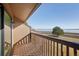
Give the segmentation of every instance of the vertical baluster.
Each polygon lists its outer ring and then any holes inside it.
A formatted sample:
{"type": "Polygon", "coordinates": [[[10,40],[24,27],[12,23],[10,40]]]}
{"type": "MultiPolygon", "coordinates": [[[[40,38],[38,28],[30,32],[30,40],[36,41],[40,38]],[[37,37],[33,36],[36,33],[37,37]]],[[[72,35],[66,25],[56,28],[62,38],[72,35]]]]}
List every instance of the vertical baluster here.
{"type": "Polygon", "coordinates": [[[48,55],[48,38],[47,40],[47,57],[48,55]]]}
{"type": "Polygon", "coordinates": [[[30,42],[30,34],[28,34],[28,42],[30,42]]]}
{"type": "Polygon", "coordinates": [[[44,39],[43,41],[43,57],[44,55],[44,39]]]}
{"type": "Polygon", "coordinates": [[[22,41],[22,44],[24,44],[24,40],[25,36],[22,41]]]}
{"type": "Polygon", "coordinates": [[[49,39],[46,39],[46,56],[48,56],[48,49],[47,40],[49,39]]]}
{"type": "Polygon", "coordinates": [[[27,36],[27,45],[28,43],[28,34],[27,36]]]}
{"type": "Polygon", "coordinates": [[[69,46],[66,46],[66,53],[67,51],[66,55],[69,56],[69,46]]]}
{"type": "Polygon", "coordinates": [[[43,54],[43,39],[42,41],[42,56],[43,54]]]}
{"type": "Polygon", "coordinates": [[[30,41],[30,33],[28,36],[28,44],[30,41]]]}
{"type": "Polygon", "coordinates": [[[31,40],[31,34],[29,34],[29,43],[31,40]]]}
{"type": "Polygon", "coordinates": [[[25,39],[26,45],[27,43],[27,35],[25,39]]]}
{"type": "Polygon", "coordinates": [[[50,56],[52,56],[52,39],[51,41],[50,44],[51,42],[50,52],[50,56]]]}
{"type": "Polygon", "coordinates": [[[20,45],[19,42],[16,44],[20,45]]]}
{"type": "Polygon", "coordinates": [[[27,37],[28,37],[28,44],[29,42],[29,33],[27,37]]]}
{"type": "Polygon", "coordinates": [[[42,56],[43,54],[43,39],[42,41],[42,56]]]}
{"type": "Polygon", "coordinates": [[[78,49],[74,48],[74,56],[77,56],[77,50],[78,49]]]}
{"type": "Polygon", "coordinates": [[[57,53],[56,53],[58,57],[58,41],[57,43],[57,53]]]}
{"type": "Polygon", "coordinates": [[[24,38],[21,40],[21,41],[23,45],[23,40],[24,38]]]}
{"type": "Polygon", "coordinates": [[[53,56],[55,56],[55,42],[53,40],[53,56]]]}
{"type": "Polygon", "coordinates": [[[47,55],[47,38],[46,40],[46,57],[47,55]]]}
{"type": "Polygon", "coordinates": [[[45,50],[44,48],[45,52],[45,57],[46,55],[46,38],[45,40],[45,44],[44,42],[45,46],[44,44],[45,48],[45,50]]]}
{"type": "Polygon", "coordinates": [[[20,42],[19,40],[21,46],[22,42],[20,39],[20,42]]]}
{"type": "Polygon", "coordinates": [[[25,37],[23,40],[23,41],[25,45],[25,37]]]}
{"type": "Polygon", "coordinates": [[[30,34],[30,43],[31,41],[31,32],[30,34]]]}
{"type": "Polygon", "coordinates": [[[20,43],[16,43],[16,46],[20,45],[18,44],[20,43]]]}
{"type": "Polygon", "coordinates": [[[40,40],[41,45],[40,46],[40,51],[42,57],[42,40],[40,40]]]}
{"type": "Polygon", "coordinates": [[[43,54],[45,57],[45,39],[43,42],[43,54]]]}
{"type": "Polygon", "coordinates": [[[20,39],[20,44],[21,46],[22,42],[20,39]]]}
{"type": "Polygon", "coordinates": [[[61,56],[63,56],[63,45],[61,43],[61,56]]]}
{"type": "Polygon", "coordinates": [[[45,48],[44,43],[45,41],[43,39],[43,55],[45,55],[45,48]]]}
{"type": "Polygon", "coordinates": [[[25,36],[23,39],[23,44],[25,44],[25,36]]]}
{"type": "Polygon", "coordinates": [[[19,45],[21,45],[20,40],[19,43],[18,41],[19,45]]]}
{"type": "Polygon", "coordinates": [[[27,44],[27,35],[25,38],[25,44],[27,44]]]}
{"type": "Polygon", "coordinates": [[[49,39],[48,41],[48,57],[49,55],[49,39]]]}

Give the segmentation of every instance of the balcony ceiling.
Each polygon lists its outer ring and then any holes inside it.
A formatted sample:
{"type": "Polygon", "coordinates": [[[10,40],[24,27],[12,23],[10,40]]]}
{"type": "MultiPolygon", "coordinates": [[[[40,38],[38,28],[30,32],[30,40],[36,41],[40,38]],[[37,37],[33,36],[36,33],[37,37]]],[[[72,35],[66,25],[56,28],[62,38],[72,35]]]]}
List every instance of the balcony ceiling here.
{"type": "Polygon", "coordinates": [[[38,8],[39,4],[35,3],[22,3],[24,4],[20,3],[11,3],[9,4],[7,3],[2,5],[6,8],[5,9],[8,13],[13,19],[14,20],[16,21],[15,17],[16,18],[21,21],[24,22],[25,22],[32,13],[38,8]]]}

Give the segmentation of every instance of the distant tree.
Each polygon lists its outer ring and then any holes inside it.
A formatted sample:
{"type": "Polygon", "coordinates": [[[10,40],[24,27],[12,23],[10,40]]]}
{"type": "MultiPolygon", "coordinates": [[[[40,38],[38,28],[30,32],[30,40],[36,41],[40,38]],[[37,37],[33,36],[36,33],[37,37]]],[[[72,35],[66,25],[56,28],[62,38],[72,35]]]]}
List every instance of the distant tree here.
{"type": "Polygon", "coordinates": [[[65,35],[64,34],[63,28],[62,30],[61,28],[57,26],[53,28],[52,34],[57,37],[61,35],[65,35]]]}

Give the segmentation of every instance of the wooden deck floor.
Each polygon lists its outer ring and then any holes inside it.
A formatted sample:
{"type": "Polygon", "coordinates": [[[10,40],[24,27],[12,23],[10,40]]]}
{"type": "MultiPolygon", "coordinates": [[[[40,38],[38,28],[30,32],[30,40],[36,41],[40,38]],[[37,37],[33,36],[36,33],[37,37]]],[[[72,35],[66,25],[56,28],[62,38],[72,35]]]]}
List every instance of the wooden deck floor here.
{"type": "Polygon", "coordinates": [[[14,49],[13,56],[42,56],[42,54],[41,45],[35,45],[32,43],[28,43],[30,44],[26,44],[18,46],[14,49]]]}

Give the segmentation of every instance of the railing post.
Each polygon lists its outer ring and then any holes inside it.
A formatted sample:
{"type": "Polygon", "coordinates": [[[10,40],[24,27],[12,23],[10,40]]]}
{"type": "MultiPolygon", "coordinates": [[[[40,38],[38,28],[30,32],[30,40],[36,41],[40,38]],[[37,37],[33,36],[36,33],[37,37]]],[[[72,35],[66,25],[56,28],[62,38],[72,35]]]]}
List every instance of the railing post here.
{"type": "Polygon", "coordinates": [[[58,57],[58,41],[57,43],[57,53],[56,53],[58,57]]]}
{"type": "Polygon", "coordinates": [[[45,40],[45,57],[46,55],[46,38],[45,40]]]}
{"type": "Polygon", "coordinates": [[[43,54],[45,57],[45,39],[43,42],[43,54]]]}
{"type": "Polygon", "coordinates": [[[29,37],[30,39],[29,35],[29,33],[27,37],[28,37],[28,44],[29,42],[29,37]]]}
{"type": "Polygon", "coordinates": [[[50,56],[52,56],[52,39],[50,43],[51,43],[50,46],[51,44],[50,51],[50,56]]]}
{"type": "Polygon", "coordinates": [[[48,41],[48,57],[49,55],[49,39],[48,41]]]}
{"type": "Polygon", "coordinates": [[[23,41],[25,45],[25,37],[23,40],[23,41]]]}
{"type": "Polygon", "coordinates": [[[23,38],[21,41],[23,45],[23,38]]]}
{"type": "Polygon", "coordinates": [[[43,54],[43,39],[42,41],[42,56],[43,54]]]}
{"type": "Polygon", "coordinates": [[[66,55],[69,56],[69,46],[66,46],[66,53],[67,51],[66,55]]]}
{"type": "Polygon", "coordinates": [[[63,45],[61,43],[61,56],[63,56],[63,45]]]}
{"type": "Polygon", "coordinates": [[[44,55],[44,39],[43,41],[43,57],[44,55]]]}
{"type": "Polygon", "coordinates": [[[46,40],[46,57],[47,55],[47,38],[46,40]]]}
{"type": "Polygon", "coordinates": [[[30,35],[27,35],[27,45],[29,40],[28,37],[30,35]]]}
{"type": "Polygon", "coordinates": [[[30,34],[30,43],[31,41],[31,32],[30,34]]]}
{"type": "Polygon", "coordinates": [[[25,41],[26,43],[27,45],[27,35],[25,41]]]}
{"type": "Polygon", "coordinates": [[[21,45],[19,40],[18,44],[19,42],[19,45],[21,45]]]}
{"type": "Polygon", "coordinates": [[[22,40],[20,40],[21,44],[22,46],[22,40]]]}
{"type": "Polygon", "coordinates": [[[55,42],[53,40],[53,56],[55,56],[55,42]]]}
{"type": "Polygon", "coordinates": [[[16,46],[20,45],[18,44],[20,43],[16,43],[16,46]]]}
{"type": "Polygon", "coordinates": [[[78,49],[74,48],[74,56],[77,56],[77,50],[78,49]]]}
{"type": "Polygon", "coordinates": [[[44,41],[44,55],[46,56],[47,55],[46,52],[46,38],[44,41]]]}
{"type": "Polygon", "coordinates": [[[28,36],[28,44],[30,41],[30,33],[28,36]]]}

